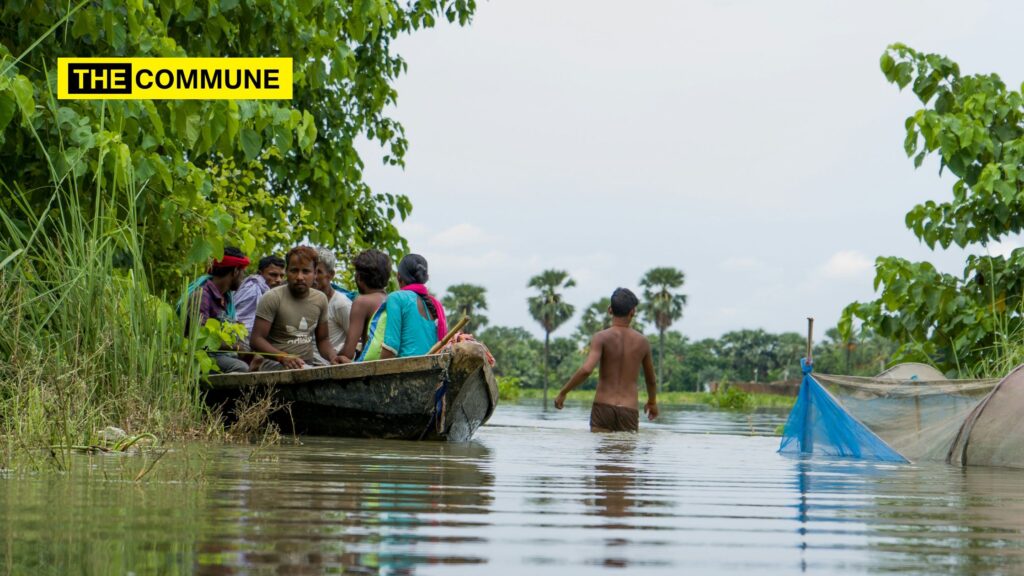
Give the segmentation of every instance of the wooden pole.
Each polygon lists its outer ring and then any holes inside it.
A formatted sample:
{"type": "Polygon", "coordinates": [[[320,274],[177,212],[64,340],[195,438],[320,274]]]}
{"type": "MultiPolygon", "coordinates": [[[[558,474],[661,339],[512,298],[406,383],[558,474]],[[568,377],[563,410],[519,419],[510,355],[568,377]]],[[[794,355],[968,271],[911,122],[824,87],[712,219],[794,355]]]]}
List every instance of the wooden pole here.
{"type": "Polygon", "coordinates": [[[813,325],[814,321],[813,317],[808,317],[807,341],[806,356],[808,364],[813,364],[813,325]]]}
{"type": "Polygon", "coordinates": [[[467,315],[463,315],[461,319],[456,324],[456,325],[449,329],[445,337],[434,345],[428,352],[427,355],[437,354],[451,339],[459,331],[467,324],[469,319],[467,315]]]}

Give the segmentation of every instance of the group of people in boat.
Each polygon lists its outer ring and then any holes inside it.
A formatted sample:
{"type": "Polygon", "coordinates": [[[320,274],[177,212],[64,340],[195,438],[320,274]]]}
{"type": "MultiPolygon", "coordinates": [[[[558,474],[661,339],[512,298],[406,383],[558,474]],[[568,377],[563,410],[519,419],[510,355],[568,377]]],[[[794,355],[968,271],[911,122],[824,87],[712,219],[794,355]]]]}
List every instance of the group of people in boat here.
{"type": "Polygon", "coordinates": [[[283,257],[271,255],[259,259],[257,274],[245,276],[251,260],[236,247],[225,248],[223,257],[211,264],[206,273],[188,288],[188,317],[205,325],[210,320],[245,325],[247,335],[242,341],[207,352],[224,373],[292,369],[426,354],[447,332],[446,316],[441,302],[430,293],[425,285],[429,278],[427,261],[417,253],[404,256],[397,267],[398,291],[387,293],[392,273],[391,259],[384,252],[374,249],[364,250],[351,261],[358,292],[351,292],[336,284],[337,258],[330,249],[296,246],[283,257]]]}

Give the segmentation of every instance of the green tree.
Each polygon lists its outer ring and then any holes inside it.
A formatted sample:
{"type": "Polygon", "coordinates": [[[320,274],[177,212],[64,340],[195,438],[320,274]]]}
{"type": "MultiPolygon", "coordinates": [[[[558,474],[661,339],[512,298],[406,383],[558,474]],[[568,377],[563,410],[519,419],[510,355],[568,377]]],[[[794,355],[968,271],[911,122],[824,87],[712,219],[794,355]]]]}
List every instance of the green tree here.
{"type": "MultiPolygon", "coordinates": [[[[921,53],[901,44],[893,44],[882,54],[880,66],[887,79],[902,89],[909,85],[923,107],[907,118],[904,150],[918,168],[929,155],[937,158],[940,170],[949,172],[953,179],[951,198],[938,202],[930,200],[913,207],[906,215],[906,223],[915,236],[931,248],[985,244],[1024,231],[1024,98],[1019,90],[1010,90],[996,74],[962,75],[958,65],[944,56],[921,53]]],[[[931,361],[947,372],[965,368],[975,373],[999,373],[1001,344],[1010,344],[1021,331],[1024,287],[1024,250],[1015,250],[1009,257],[968,255],[961,275],[941,273],[929,262],[912,262],[896,257],[879,257],[876,262],[875,290],[880,293],[875,301],[852,303],[845,309],[839,326],[844,338],[848,338],[855,317],[880,337],[898,342],[897,359],[931,361]]]]}
{"type": "Polygon", "coordinates": [[[612,315],[608,311],[611,305],[610,298],[604,297],[587,307],[583,312],[576,333],[576,338],[583,347],[587,346],[591,338],[594,334],[611,326],[612,315]]]}
{"type": "Polygon", "coordinates": [[[894,342],[877,336],[867,327],[863,327],[855,333],[844,336],[836,327],[828,329],[822,342],[815,345],[814,352],[815,371],[834,374],[844,374],[860,376],[873,376],[884,370],[898,346],[894,342]]]}
{"type": "Polygon", "coordinates": [[[758,379],[763,380],[774,363],[772,356],[772,350],[775,337],[762,329],[744,329],[725,333],[718,339],[716,353],[722,360],[726,378],[747,381],[758,379]]]}
{"type": "Polygon", "coordinates": [[[542,344],[526,329],[518,327],[490,326],[477,335],[478,339],[488,347],[495,358],[494,373],[499,376],[519,378],[522,386],[531,388],[540,387],[542,376],[538,368],[542,361],[542,344]]]}
{"type": "MultiPolygon", "coordinates": [[[[364,163],[354,143],[363,136],[381,145],[386,163],[401,166],[407,145],[403,128],[386,113],[397,101],[394,82],[407,63],[393,51],[392,42],[406,33],[433,26],[437,18],[467,24],[475,9],[475,0],[360,1],[224,0],[211,2],[147,0],[124,2],[7,0],[0,9],[0,111],[0,182],[14,190],[0,194],[0,212],[13,215],[25,204],[38,214],[54,204],[75,205],[85,214],[94,214],[101,194],[70,198],[68,190],[89,187],[127,187],[136,195],[147,267],[157,286],[179,287],[183,268],[220,254],[226,240],[255,255],[305,239],[346,252],[370,245],[399,253],[405,246],[392,221],[407,216],[412,207],[407,197],[372,191],[362,178],[364,163]],[[294,96],[291,101],[175,100],[57,100],[54,93],[57,58],[74,56],[201,57],[283,56],[294,58],[294,96]]],[[[28,226],[29,218],[14,225],[28,226]]]]}
{"type": "Polygon", "coordinates": [[[487,310],[486,288],[472,284],[464,283],[450,286],[442,300],[443,305],[446,311],[451,317],[451,322],[455,322],[464,315],[468,316],[469,320],[464,330],[475,335],[479,329],[488,324],[488,318],[480,311],[487,310]]]}
{"type": "Polygon", "coordinates": [[[550,362],[550,335],[570,318],[574,311],[574,306],[564,301],[561,291],[575,286],[575,282],[566,271],[549,269],[531,278],[527,287],[537,289],[538,295],[527,298],[530,314],[542,327],[545,333],[544,348],[543,383],[544,410],[547,408],[548,384],[548,374],[550,362]]]}
{"type": "Polygon", "coordinates": [[[659,333],[658,385],[662,385],[663,379],[664,335],[668,328],[683,316],[683,309],[687,302],[687,296],[673,291],[684,285],[685,277],[683,272],[675,268],[669,267],[657,267],[648,271],[639,282],[644,289],[643,316],[655,326],[659,333]]]}
{"type": "MultiPolygon", "coordinates": [[[[721,379],[722,371],[722,361],[715,353],[715,340],[709,338],[694,342],[690,342],[680,335],[685,345],[681,352],[681,363],[678,376],[674,378],[670,375],[665,384],[677,382],[681,390],[703,391],[705,384],[721,379]]],[[[670,331],[669,335],[679,333],[670,331]]]]}

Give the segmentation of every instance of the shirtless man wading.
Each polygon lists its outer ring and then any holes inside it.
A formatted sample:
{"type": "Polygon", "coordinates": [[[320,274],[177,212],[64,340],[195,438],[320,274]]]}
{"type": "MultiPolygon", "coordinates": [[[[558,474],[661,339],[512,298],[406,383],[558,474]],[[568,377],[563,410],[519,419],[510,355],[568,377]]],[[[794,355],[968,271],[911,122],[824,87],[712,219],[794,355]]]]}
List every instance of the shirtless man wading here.
{"type": "Polygon", "coordinates": [[[629,326],[635,315],[638,299],[629,289],[617,288],[612,296],[609,311],[613,317],[612,327],[597,333],[592,337],[589,354],[583,364],[563,387],[554,401],[555,408],[562,409],[568,393],[585,381],[596,367],[600,366],[598,383],[590,420],[591,432],[638,431],[639,418],[637,381],[641,367],[643,368],[648,400],[644,409],[650,421],[660,414],[656,402],[656,381],[649,343],[644,335],[629,326]]]}

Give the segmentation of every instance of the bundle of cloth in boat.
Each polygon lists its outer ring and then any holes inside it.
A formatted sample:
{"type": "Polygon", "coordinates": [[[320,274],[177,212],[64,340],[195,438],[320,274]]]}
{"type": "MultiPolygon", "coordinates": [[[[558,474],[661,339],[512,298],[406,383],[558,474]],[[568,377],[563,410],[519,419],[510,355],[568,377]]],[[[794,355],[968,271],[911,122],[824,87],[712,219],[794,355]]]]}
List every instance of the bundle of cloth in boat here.
{"type": "Polygon", "coordinates": [[[788,418],[779,451],[783,453],[816,454],[884,461],[945,461],[959,465],[976,465],[1024,468],[1024,420],[1020,416],[1024,406],[1024,366],[1018,367],[1002,379],[950,380],[932,366],[915,363],[897,365],[873,378],[816,374],[801,360],[804,377],[797,401],[788,418]]]}

